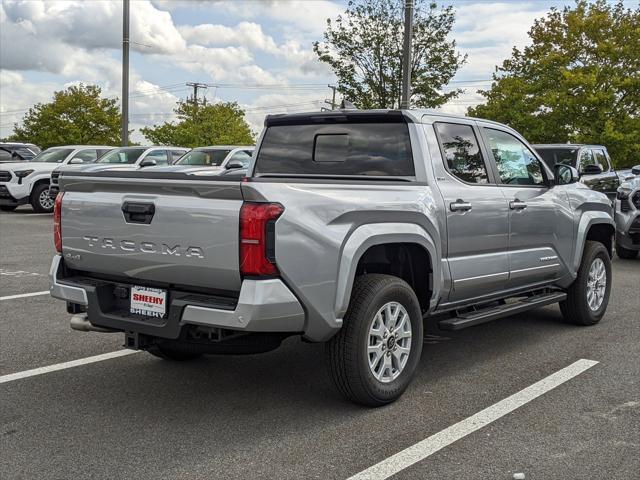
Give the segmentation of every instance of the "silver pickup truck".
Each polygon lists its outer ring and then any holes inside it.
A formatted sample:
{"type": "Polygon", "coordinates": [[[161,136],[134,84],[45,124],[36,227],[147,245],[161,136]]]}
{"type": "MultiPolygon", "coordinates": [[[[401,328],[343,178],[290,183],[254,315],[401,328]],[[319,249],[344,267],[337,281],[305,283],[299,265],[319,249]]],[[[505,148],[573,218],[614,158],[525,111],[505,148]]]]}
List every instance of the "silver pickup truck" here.
{"type": "Polygon", "coordinates": [[[54,218],[56,254],[51,267],[51,295],[65,301],[75,330],[124,333],[126,348],[142,349],[165,359],[186,360],[205,354],[259,353],[277,348],[285,337],[296,335],[308,342],[325,342],[327,367],[338,390],[349,399],[368,406],[381,406],[397,399],[411,382],[423,348],[423,320],[436,322],[441,329],[460,329],[558,302],[565,320],[575,324],[594,325],[605,315],[611,287],[611,257],[614,226],[608,197],[577,182],[578,174],[572,166],[558,165],[553,172],[516,131],[495,122],[419,111],[346,111],[268,116],[246,178],[219,177],[206,170],[171,166],[132,171],[62,171],[54,218]]]}

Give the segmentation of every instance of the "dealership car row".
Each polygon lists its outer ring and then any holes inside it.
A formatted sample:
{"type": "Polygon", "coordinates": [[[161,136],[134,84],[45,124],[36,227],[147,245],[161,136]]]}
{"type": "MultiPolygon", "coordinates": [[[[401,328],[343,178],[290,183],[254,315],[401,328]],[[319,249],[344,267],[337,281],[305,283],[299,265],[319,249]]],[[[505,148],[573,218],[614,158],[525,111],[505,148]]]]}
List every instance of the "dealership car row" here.
{"type": "Polygon", "coordinates": [[[218,171],[220,175],[245,173],[250,160],[253,146],[210,146],[191,149],[182,147],[164,146],[145,146],[117,147],[101,145],[72,145],[52,147],[42,151],[34,144],[8,143],[1,143],[0,148],[0,210],[5,211],[14,211],[19,205],[30,204],[36,213],[49,213],[53,211],[55,197],[58,192],[58,178],[62,167],[70,169],[89,168],[94,172],[107,169],[134,170],[142,168],[168,166],[176,164],[203,167],[218,171]]]}

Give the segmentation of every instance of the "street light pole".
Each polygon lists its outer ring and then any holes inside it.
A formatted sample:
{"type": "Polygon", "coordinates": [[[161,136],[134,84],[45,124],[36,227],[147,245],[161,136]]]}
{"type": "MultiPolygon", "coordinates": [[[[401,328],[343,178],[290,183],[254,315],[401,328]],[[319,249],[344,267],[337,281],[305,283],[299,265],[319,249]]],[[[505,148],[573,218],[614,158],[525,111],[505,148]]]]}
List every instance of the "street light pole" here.
{"type": "Polygon", "coordinates": [[[123,0],[123,28],[122,51],[122,85],[121,114],[121,136],[122,146],[128,146],[128,133],[129,101],[129,18],[130,4],[129,0],[123,0]]]}
{"type": "Polygon", "coordinates": [[[411,72],[412,50],[412,38],[413,20],[414,0],[405,0],[405,15],[404,38],[404,42],[402,68],[402,96],[399,108],[406,109],[410,108],[411,86],[411,72]]]}

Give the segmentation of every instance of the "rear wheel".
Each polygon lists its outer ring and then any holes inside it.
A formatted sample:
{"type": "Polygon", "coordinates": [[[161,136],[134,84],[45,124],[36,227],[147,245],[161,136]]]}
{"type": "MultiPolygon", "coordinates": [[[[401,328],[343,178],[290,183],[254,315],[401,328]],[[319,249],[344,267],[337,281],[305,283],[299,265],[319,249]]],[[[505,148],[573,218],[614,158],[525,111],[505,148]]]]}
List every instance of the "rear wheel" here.
{"type": "Polygon", "coordinates": [[[567,291],[567,299],[559,304],[565,321],[575,324],[588,326],[598,323],[604,315],[607,307],[611,288],[611,261],[607,250],[603,244],[593,241],[586,241],[582,259],[578,272],[577,278],[567,291]]]}
{"type": "Polygon", "coordinates": [[[49,195],[49,185],[45,183],[36,185],[33,190],[31,196],[31,200],[30,202],[35,212],[40,213],[51,213],[54,208],[54,201],[49,195]]]}
{"type": "Polygon", "coordinates": [[[149,353],[155,356],[166,360],[177,361],[187,361],[196,359],[202,356],[202,353],[193,351],[186,345],[167,345],[157,344],[148,349],[149,353]]]}
{"type": "Polygon", "coordinates": [[[627,249],[621,246],[617,243],[616,242],[615,248],[617,256],[622,259],[635,259],[638,255],[639,252],[636,250],[627,249]]]}
{"type": "Polygon", "coordinates": [[[16,206],[7,205],[5,206],[0,206],[0,211],[5,211],[9,212],[13,211],[18,207],[16,206]]]}
{"type": "Polygon", "coordinates": [[[342,328],[326,345],[325,352],[329,373],[338,390],[349,400],[367,406],[376,407],[388,404],[398,399],[408,386],[412,379],[421,355],[423,340],[423,323],[418,299],[410,286],[399,278],[389,275],[369,274],[356,278],[348,311],[345,316],[342,328]]]}

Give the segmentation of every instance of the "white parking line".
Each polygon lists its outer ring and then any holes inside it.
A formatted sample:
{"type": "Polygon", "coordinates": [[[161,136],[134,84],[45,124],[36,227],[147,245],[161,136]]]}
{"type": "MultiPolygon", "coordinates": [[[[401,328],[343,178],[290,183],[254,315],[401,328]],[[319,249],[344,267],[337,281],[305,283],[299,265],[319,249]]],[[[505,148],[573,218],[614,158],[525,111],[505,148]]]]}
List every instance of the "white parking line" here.
{"type": "Polygon", "coordinates": [[[129,350],[125,349],[94,356],[71,361],[38,368],[10,374],[2,376],[0,376],[0,384],[52,372],[71,368],[79,366],[98,362],[115,358],[126,356],[141,352],[138,350],[129,350]]]}
{"type": "Polygon", "coordinates": [[[45,295],[51,293],[49,292],[51,291],[47,290],[45,291],[35,292],[23,294],[19,294],[0,297],[0,301],[16,299],[29,297],[45,295]]]}
{"type": "Polygon", "coordinates": [[[351,477],[347,480],[383,480],[426,458],[462,438],[482,428],[555,388],[582,373],[597,364],[597,361],[581,359],[512,395],[477,413],[435,434],[351,477]]]}

